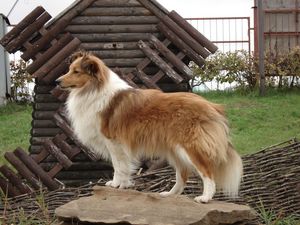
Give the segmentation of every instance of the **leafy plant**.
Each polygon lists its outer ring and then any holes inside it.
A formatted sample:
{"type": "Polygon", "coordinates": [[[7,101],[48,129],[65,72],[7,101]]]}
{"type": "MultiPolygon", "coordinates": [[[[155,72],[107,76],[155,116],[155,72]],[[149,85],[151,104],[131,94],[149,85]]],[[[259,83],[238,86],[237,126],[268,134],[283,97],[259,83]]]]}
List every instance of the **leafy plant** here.
{"type": "Polygon", "coordinates": [[[258,213],[260,219],[264,225],[299,225],[299,223],[300,221],[296,219],[296,217],[292,215],[288,216],[285,217],[284,215],[280,213],[278,214],[272,210],[269,209],[269,210],[265,208],[262,201],[260,201],[260,206],[257,207],[258,211],[259,215],[258,213]]]}
{"type": "Polygon", "coordinates": [[[28,86],[29,83],[33,82],[33,78],[32,77],[26,70],[27,65],[26,62],[20,59],[20,60],[15,61],[11,61],[10,65],[11,75],[11,84],[12,95],[15,101],[22,102],[30,102],[31,100],[31,95],[28,86]]]}
{"type": "Polygon", "coordinates": [[[194,71],[195,77],[193,80],[192,85],[194,87],[203,83],[211,81],[215,81],[219,83],[228,83],[230,84],[235,82],[239,87],[248,88],[253,89],[256,84],[256,74],[254,57],[250,55],[247,51],[242,50],[240,51],[222,53],[224,52],[218,52],[213,55],[207,59],[204,66],[200,68],[194,65],[192,67],[194,71]]]}

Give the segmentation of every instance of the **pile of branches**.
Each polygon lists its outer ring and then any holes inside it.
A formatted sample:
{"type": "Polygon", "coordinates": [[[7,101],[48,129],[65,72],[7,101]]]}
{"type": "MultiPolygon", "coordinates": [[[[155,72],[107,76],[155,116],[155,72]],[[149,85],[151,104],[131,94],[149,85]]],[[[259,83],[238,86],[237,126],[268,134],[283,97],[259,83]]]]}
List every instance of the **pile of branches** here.
{"type": "MultiPolygon", "coordinates": [[[[274,210],[274,212],[286,215],[292,214],[300,218],[300,141],[294,139],[275,145],[269,147],[254,154],[243,156],[244,170],[244,174],[239,198],[231,199],[219,193],[215,196],[215,199],[249,205],[257,210],[262,206],[267,210],[274,210]]],[[[33,214],[45,217],[45,209],[48,217],[53,216],[56,208],[78,198],[91,195],[94,185],[104,185],[107,180],[102,179],[96,183],[88,184],[79,188],[67,188],[50,192],[42,191],[9,199],[3,199],[0,209],[0,214],[5,218],[17,215],[21,209],[25,216],[33,214]]],[[[134,177],[136,190],[146,192],[156,192],[169,191],[175,182],[175,173],[173,169],[169,167],[164,167],[158,169],[139,174],[134,177]]],[[[194,197],[202,194],[202,183],[198,176],[193,176],[187,183],[184,194],[190,197],[194,197]]]]}

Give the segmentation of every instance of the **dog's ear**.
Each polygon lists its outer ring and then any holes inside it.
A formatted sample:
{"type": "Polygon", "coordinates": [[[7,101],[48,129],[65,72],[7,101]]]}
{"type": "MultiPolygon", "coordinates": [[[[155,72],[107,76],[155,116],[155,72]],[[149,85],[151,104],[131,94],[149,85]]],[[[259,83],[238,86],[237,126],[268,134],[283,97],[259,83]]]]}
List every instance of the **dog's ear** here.
{"type": "Polygon", "coordinates": [[[87,52],[81,50],[79,51],[78,51],[72,54],[69,58],[69,64],[70,64],[76,60],[76,59],[84,56],[87,55],[87,52]]]}
{"type": "Polygon", "coordinates": [[[81,66],[82,70],[89,74],[93,76],[97,76],[97,72],[98,74],[100,67],[99,69],[98,63],[94,60],[88,55],[84,55],[81,61],[81,66]]]}

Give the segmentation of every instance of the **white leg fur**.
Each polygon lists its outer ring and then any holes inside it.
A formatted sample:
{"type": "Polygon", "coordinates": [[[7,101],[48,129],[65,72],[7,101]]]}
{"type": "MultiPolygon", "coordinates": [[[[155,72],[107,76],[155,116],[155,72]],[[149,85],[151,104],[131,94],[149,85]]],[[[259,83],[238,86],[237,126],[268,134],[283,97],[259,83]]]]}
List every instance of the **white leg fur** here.
{"type": "Polygon", "coordinates": [[[201,174],[201,177],[203,181],[203,195],[195,198],[193,199],[197,202],[207,203],[208,201],[212,200],[213,197],[216,191],[216,187],[215,182],[211,179],[207,177],[203,177],[201,174]]]}
{"type": "Polygon", "coordinates": [[[114,170],[114,173],[113,180],[107,182],[105,186],[110,186],[116,188],[125,189],[123,188],[128,188],[133,186],[133,182],[131,180],[131,176],[133,167],[131,163],[130,157],[126,154],[123,148],[118,144],[112,143],[108,143],[108,148],[110,149],[110,153],[113,166],[114,170]]]}
{"type": "Polygon", "coordinates": [[[166,192],[162,192],[159,194],[163,197],[166,197],[172,195],[178,195],[182,193],[183,192],[185,183],[182,178],[180,169],[176,168],[176,182],[172,189],[170,191],[166,192]]]}

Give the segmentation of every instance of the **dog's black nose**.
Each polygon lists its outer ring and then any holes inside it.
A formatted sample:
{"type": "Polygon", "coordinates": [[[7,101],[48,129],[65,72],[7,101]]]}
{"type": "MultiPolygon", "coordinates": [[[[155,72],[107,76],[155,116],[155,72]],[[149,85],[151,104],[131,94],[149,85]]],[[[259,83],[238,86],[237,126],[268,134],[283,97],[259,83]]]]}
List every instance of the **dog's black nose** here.
{"type": "Polygon", "coordinates": [[[61,81],[58,79],[56,79],[55,82],[56,85],[60,85],[61,81]]]}

